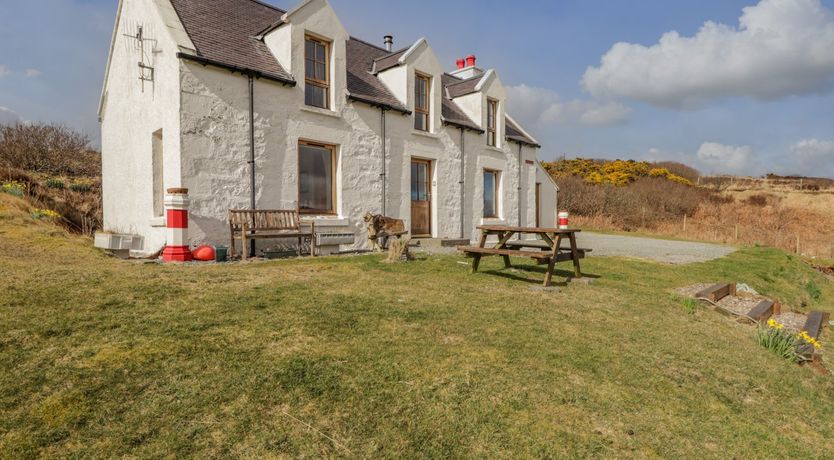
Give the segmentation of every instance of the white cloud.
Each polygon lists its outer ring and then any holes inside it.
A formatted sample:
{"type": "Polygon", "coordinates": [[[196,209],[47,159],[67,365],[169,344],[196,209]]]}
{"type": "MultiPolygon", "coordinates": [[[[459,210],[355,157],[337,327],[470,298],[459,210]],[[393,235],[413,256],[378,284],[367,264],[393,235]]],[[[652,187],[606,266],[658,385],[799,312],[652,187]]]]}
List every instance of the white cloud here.
{"type": "Polygon", "coordinates": [[[13,124],[21,121],[21,117],[15,112],[10,109],[6,108],[7,107],[0,106],[0,125],[7,124],[13,124]]]}
{"type": "Polygon", "coordinates": [[[561,124],[579,124],[591,126],[604,126],[620,124],[627,122],[631,113],[631,109],[619,103],[613,102],[604,102],[593,100],[579,100],[563,101],[557,93],[549,89],[533,87],[522,85],[507,87],[508,97],[508,112],[523,124],[534,126],[561,124]]]}
{"type": "Polygon", "coordinates": [[[5,77],[11,75],[12,72],[4,65],[0,64],[0,78],[5,77]]]}
{"type": "Polygon", "coordinates": [[[704,165],[711,167],[716,172],[725,173],[748,174],[752,168],[753,150],[750,146],[734,146],[711,142],[703,143],[696,154],[697,159],[704,165]]]}
{"type": "Polygon", "coordinates": [[[811,176],[819,176],[834,177],[834,140],[805,139],[798,142],[791,146],[791,166],[797,170],[790,172],[811,176]]]}
{"type": "Polygon", "coordinates": [[[38,77],[42,75],[42,73],[39,69],[29,68],[31,69],[26,69],[24,75],[28,78],[34,78],[38,77]]]}
{"type": "Polygon", "coordinates": [[[737,27],[707,21],[694,37],[683,37],[674,31],[664,34],[657,44],[648,47],[637,44],[617,43],[603,56],[599,67],[589,67],[581,80],[583,85],[596,98],[624,97],[659,106],[680,108],[696,106],[710,99],[729,97],[750,97],[760,99],[773,99],[791,95],[817,92],[834,89],[834,11],[828,9],[818,0],[763,0],[756,5],[744,8],[737,27]]]}

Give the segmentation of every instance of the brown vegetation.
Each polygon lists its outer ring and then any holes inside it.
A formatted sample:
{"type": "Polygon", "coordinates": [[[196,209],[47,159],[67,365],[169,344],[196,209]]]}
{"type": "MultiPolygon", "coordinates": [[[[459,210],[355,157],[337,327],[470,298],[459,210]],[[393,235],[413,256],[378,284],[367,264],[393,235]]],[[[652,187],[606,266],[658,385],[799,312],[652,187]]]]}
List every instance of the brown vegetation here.
{"type": "Polygon", "coordinates": [[[0,125],[0,166],[36,173],[55,175],[78,176],[101,176],[101,164],[100,153],[90,148],[90,141],[88,136],[61,125],[51,124],[29,124],[20,123],[13,125],[0,125]]]}
{"type": "Polygon", "coordinates": [[[102,225],[102,217],[100,183],[101,163],[100,153],[91,148],[87,136],[60,125],[48,124],[17,124],[8,126],[0,126],[0,183],[18,183],[23,185],[25,195],[34,207],[52,210],[61,215],[61,220],[69,230],[90,234],[102,225]]]}
{"type": "Polygon", "coordinates": [[[677,176],[700,182],[703,186],[691,186],[661,178],[643,177],[621,186],[603,183],[595,184],[580,175],[563,174],[568,165],[556,165],[549,168],[560,188],[559,207],[572,213],[572,220],[575,225],[604,230],[632,231],[676,237],[739,244],[773,246],[811,256],[834,258],[834,221],[829,216],[834,210],[834,193],[818,188],[834,182],[825,179],[770,177],[761,179],[726,176],[700,178],[694,169],[675,163],[657,163],[652,167],[662,167],[677,176]]]}

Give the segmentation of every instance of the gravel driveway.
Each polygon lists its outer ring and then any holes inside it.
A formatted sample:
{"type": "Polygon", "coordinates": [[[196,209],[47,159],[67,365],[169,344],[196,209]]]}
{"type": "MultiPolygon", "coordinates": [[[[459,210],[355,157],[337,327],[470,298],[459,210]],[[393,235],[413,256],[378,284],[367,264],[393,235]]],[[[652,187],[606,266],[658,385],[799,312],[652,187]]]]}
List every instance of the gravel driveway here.
{"type": "Polygon", "coordinates": [[[652,260],[665,263],[678,264],[684,264],[707,261],[723,257],[736,251],[733,247],[714,244],[677,241],[618,235],[611,235],[586,232],[578,233],[578,246],[594,250],[588,255],[597,257],[612,256],[632,257],[652,260]]]}

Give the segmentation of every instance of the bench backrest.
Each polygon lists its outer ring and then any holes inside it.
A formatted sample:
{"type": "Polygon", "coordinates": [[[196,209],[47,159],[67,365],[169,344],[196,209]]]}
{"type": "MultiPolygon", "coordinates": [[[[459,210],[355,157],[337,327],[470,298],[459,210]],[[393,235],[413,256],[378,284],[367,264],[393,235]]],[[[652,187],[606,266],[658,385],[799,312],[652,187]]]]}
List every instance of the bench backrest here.
{"type": "Polygon", "coordinates": [[[229,210],[229,223],[233,230],[241,230],[244,224],[248,230],[254,231],[267,230],[271,231],[292,230],[298,231],[300,226],[300,220],[298,211],[294,210],[229,210]]]}

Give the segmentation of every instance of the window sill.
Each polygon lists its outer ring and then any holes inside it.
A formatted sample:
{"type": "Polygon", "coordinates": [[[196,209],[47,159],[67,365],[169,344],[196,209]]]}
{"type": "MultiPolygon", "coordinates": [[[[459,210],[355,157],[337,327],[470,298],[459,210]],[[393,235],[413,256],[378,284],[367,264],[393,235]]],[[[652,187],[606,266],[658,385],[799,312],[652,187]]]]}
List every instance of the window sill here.
{"type": "Polygon", "coordinates": [[[481,225],[505,225],[507,224],[506,220],[496,217],[494,218],[482,218],[481,221],[481,225]]]}
{"type": "Polygon", "coordinates": [[[498,147],[486,145],[485,148],[488,151],[492,151],[498,153],[506,153],[504,150],[498,147]]]}
{"type": "Polygon", "coordinates": [[[424,137],[437,140],[438,138],[439,140],[439,135],[433,133],[428,131],[422,131],[414,129],[412,132],[413,135],[424,137]]]}
{"type": "Polygon", "coordinates": [[[303,105],[300,106],[300,110],[305,112],[337,118],[342,118],[340,114],[333,110],[303,105]]]}
{"type": "Polygon", "coordinates": [[[159,217],[155,217],[150,219],[149,222],[150,226],[156,228],[166,227],[167,225],[167,220],[165,216],[161,216],[159,217]]]}

